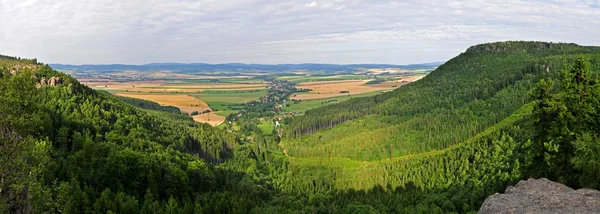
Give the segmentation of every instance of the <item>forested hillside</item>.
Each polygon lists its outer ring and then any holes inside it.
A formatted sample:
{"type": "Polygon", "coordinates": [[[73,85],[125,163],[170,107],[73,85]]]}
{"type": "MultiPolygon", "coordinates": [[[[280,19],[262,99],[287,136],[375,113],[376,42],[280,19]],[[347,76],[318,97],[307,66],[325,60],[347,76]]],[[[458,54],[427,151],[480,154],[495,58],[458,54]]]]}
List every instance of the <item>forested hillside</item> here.
{"type": "MultiPolygon", "coordinates": [[[[600,151],[598,144],[600,81],[596,78],[600,68],[600,48],[558,43],[528,42],[501,42],[474,46],[438,68],[422,80],[374,97],[358,98],[308,111],[304,116],[285,119],[282,137],[277,132],[265,133],[255,125],[260,117],[272,114],[273,102],[250,102],[245,105],[238,120],[239,130],[230,132],[195,122],[177,109],[145,101],[114,96],[92,90],[70,77],[32,59],[0,56],[0,213],[442,213],[446,212],[463,213],[476,211],[486,197],[523,178],[544,176],[577,187],[600,188],[598,162],[600,151]]],[[[288,91],[270,90],[270,96],[282,100],[289,95],[288,91]]],[[[276,85],[294,90],[293,85],[285,81],[273,81],[276,85]]]]}
{"type": "Polygon", "coordinates": [[[572,44],[532,43],[522,42],[506,42],[475,46],[441,66],[422,80],[389,93],[372,97],[355,99],[342,103],[309,111],[304,116],[292,119],[286,129],[288,140],[284,141],[288,154],[299,157],[340,157],[363,161],[371,161],[445,148],[461,143],[500,121],[529,101],[528,93],[539,79],[557,74],[563,65],[563,60],[571,59],[580,54],[586,54],[592,57],[594,69],[598,66],[596,54],[600,49],[595,47],[582,47],[572,44]]]}
{"type": "MultiPolygon", "coordinates": [[[[537,130],[533,130],[530,118],[510,120],[510,115],[532,101],[531,96],[532,90],[540,79],[559,77],[562,70],[570,70],[573,63],[580,57],[589,62],[589,69],[593,72],[600,72],[600,47],[585,47],[572,44],[533,42],[501,42],[474,46],[446,63],[421,80],[388,93],[372,97],[353,99],[349,101],[309,111],[303,116],[287,120],[286,138],[281,142],[290,158],[290,165],[295,166],[291,177],[298,178],[298,182],[315,192],[325,192],[334,189],[369,189],[387,185],[389,189],[404,188],[408,185],[431,190],[475,182],[473,192],[479,194],[490,194],[503,189],[493,185],[507,185],[513,179],[523,176],[537,176],[541,175],[519,167],[529,161],[525,155],[530,149],[523,146],[527,140],[534,137],[537,130]],[[500,145],[510,145],[496,154],[492,154],[500,145]],[[479,164],[473,161],[487,155],[492,155],[479,164]],[[484,134],[489,142],[478,140],[484,134]],[[469,176],[462,177],[456,173],[461,171],[469,176]],[[495,159],[506,156],[510,161],[495,159]]],[[[570,185],[580,185],[571,178],[562,181],[571,180],[570,185]]],[[[478,196],[473,195],[469,200],[483,200],[478,196]]],[[[518,115],[529,115],[530,109],[518,115]]],[[[560,159],[568,163],[568,157],[560,159]]],[[[476,202],[470,206],[479,206],[476,202]]]]}
{"type": "Polygon", "coordinates": [[[202,211],[201,200],[211,201],[214,197],[203,195],[213,191],[219,192],[227,191],[224,182],[234,182],[235,175],[215,169],[210,165],[221,163],[233,154],[231,148],[238,143],[237,136],[182,117],[178,114],[139,109],[123,102],[118,98],[85,87],[72,78],[34,60],[20,60],[8,57],[0,57],[0,93],[0,118],[2,131],[0,153],[0,209],[10,212],[27,212],[105,213],[109,211],[121,213],[176,211],[180,208],[190,211],[202,211]],[[233,179],[222,179],[224,175],[233,179]]]}

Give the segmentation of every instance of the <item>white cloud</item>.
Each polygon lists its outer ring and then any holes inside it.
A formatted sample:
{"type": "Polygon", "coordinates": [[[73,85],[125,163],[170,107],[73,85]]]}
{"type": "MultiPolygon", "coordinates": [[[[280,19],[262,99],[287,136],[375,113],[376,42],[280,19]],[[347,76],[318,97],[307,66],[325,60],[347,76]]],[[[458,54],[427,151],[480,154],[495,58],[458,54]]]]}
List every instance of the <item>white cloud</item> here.
{"type": "Polygon", "coordinates": [[[131,0],[66,0],[62,1],[42,0],[0,0],[0,50],[3,54],[36,57],[45,62],[76,63],[139,63],[173,61],[188,62],[246,62],[269,63],[308,62],[353,63],[359,62],[408,63],[445,60],[465,50],[468,46],[479,43],[502,40],[543,40],[573,42],[589,45],[600,45],[600,8],[597,0],[475,0],[453,1],[444,0],[418,1],[319,0],[310,2],[297,0],[286,1],[272,0],[151,0],[147,1],[131,0]]]}
{"type": "Polygon", "coordinates": [[[345,5],[343,5],[335,7],[335,10],[341,10],[345,8],[345,5]]]}

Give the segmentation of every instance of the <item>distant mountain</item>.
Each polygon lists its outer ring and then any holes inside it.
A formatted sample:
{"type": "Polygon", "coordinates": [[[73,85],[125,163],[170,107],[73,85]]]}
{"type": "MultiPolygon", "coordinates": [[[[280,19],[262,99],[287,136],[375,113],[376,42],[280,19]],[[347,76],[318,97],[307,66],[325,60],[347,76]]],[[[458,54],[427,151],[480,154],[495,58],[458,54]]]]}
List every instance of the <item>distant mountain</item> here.
{"type": "Polygon", "coordinates": [[[114,64],[88,64],[80,65],[58,64],[49,64],[53,68],[59,70],[90,71],[121,71],[125,70],[148,71],[159,70],[192,71],[246,71],[250,70],[273,71],[287,71],[296,70],[319,71],[351,71],[363,68],[391,68],[414,69],[425,69],[434,68],[444,63],[442,62],[433,62],[429,63],[403,65],[381,64],[349,64],[345,65],[339,64],[316,64],[312,63],[294,64],[248,64],[236,63],[218,64],[196,63],[155,63],[140,65],[114,64]]]}

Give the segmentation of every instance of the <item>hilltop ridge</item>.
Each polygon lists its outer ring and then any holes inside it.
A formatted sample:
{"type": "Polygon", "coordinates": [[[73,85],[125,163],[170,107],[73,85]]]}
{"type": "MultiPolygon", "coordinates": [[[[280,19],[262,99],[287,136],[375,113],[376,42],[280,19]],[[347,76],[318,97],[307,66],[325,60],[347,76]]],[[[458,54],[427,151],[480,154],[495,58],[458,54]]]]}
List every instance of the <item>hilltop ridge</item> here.
{"type": "Polygon", "coordinates": [[[383,64],[324,64],[312,63],[290,64],[255,64],[233,63],[216,64],[200,63],[154,63],[139,65],[115,64],[88,64],[80,65],[58,64],[50,64],[53,68],[58,70],[89,71],[116,71],[133,70],[142,71],[165,70],[171,70],[188,72],[209,71],[281,71],[279,72],[300,70],[313,71],[354,71],[363,68],[392,68],[415,69],[424,69],[434,67],[443,64],[440,62],[434,62],[430,63],[414,64],[405,65],[383,64]]]}
{"type": "MultiPolygon", "coordinates": [[[[486,197],[524,179],[535,172],[525,166],[531,165],[532,142],[537,142],[539,102],[531,96],[533,90],[544,86],[551,92],[544,80],[557,79],[571,76],[594,77],[600,69],[600,48],[565,44],[559,46],[536,42],[478,44],[440,66],[423,79],[375,96],[356,98],[307,111],[304,116],[282,118],[279,122],[285,127],[282,134],[255,129],[242,133],[233,129],[227,131],[194,122],[175,108],[164,108],[155,103],[124,99],[90,89],[71,77],[37,61],[0,56],[0,128],[3,145],[0,150],[0,211],[21,212],[63,211],[67,213],[97,212],[134,213],[170,212],[176,213],[348,213],[358,211],[368,213],[466,213],[479,210],[486,197]],[[59,77],[63,84],[35,88],[35,84],[53,77],[59,77]],[[566,74],[560,70],[591,73],[583,75],[566,74]]],[[[587,185],[596,185],[593,174],[580,174],[567,178],[587,185]]],[[[543,98],[560,107],[564,94],[556,95],[550,93],[543,98]]],[[[594,174],[595,160],[576,159],[578,167],[589,167],[594,174]]],[[[234,125],[252,127],[250,123],[261,121],[245,111],[246,123],[234,125]]],[[[600,92],[594,81],[586,80],[581,88],[600,92]]],[[[269,111],[260,107],[259,102],[249,102],[258,111],[269,111]]],[[[579,144],[595,141],[586,134],[579,144]]],[[[582,151],[593,151],[598,148],[590,147],[582,151]]],[[[573,121],[573,116],[560,121],[573,121]]]]}
{"type": "Polygon", "coordinates": [[[474,45],[468,48],[465,52],[472,52],[476,53],[485,52],[503,52],[510,51],[508,52],[523,51],[554,51],[552,52],[568,51],[568,48],[574,48],[594,50],[598,50],[597,48],[591,47],[581,46],[575,43],[545,42],[511,41],[501,41],[499,42],[493,42],[474,45]]]}

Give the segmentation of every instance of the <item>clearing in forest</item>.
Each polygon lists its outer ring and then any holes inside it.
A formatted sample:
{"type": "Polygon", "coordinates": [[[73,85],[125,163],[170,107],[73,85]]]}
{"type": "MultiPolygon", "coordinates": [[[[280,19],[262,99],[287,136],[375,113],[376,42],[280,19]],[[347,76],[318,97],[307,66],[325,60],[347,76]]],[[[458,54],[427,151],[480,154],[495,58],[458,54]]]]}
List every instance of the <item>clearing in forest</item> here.
{"type": "Polygon", "coordinates": [[[218,126],[224,122],[225,121],[225,117],[218,115],[214,112],[209,112],[211,113],[206,113],[193,116],[192,117],[195,121],[203,123],[207,123],[214,127],[218,126]]]}

